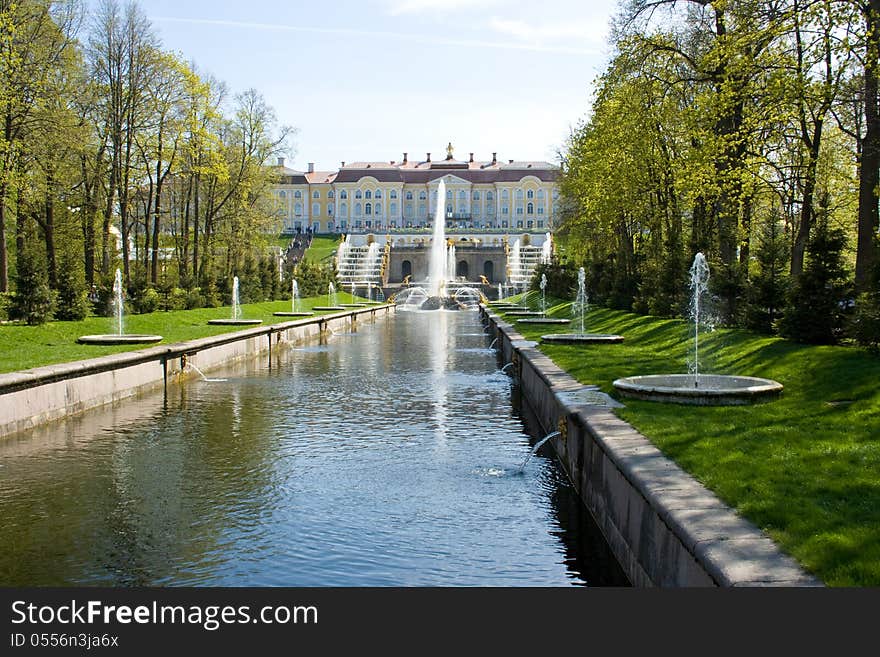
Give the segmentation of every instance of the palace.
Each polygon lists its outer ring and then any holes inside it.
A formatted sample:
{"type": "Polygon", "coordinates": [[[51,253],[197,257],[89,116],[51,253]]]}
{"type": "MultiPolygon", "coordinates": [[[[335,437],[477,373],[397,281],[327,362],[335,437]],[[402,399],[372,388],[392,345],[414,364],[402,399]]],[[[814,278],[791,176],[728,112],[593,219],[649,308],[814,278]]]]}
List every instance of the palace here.
{"type": "Polygon", "coordinates": [[[451,143],[444,159],[432,160],[430,152],[422,161],[411,160],[405,152],[401,161],[343,163],[337,171],[316,171],[311,163],[305,173],[285,167],[283,157],[277,163],[279,178],[272,190],[280,221],[280,233],[289,234],[310,230],[314,233],[384,233],[426,228],[432,225],[437,205],[437,189],[440,179],[444,180],[446,188],[445,214],[448,227],[453,229],[509,231],[513,233],[550,231],[559,208],[559,194],[556,184],[559,168],[547,162],[534,161],[498,160],[494,152],[490,161],[476,161],[472,152],[466,161],[454,159],[451,143]]]}

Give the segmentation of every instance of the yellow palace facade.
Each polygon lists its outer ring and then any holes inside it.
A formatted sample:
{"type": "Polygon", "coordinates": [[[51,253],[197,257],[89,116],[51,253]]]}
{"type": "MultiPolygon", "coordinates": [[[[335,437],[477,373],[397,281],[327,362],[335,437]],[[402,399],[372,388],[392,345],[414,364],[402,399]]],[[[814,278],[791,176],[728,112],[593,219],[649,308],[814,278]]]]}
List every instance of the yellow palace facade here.
{"type": "Polygon", "coordinates": [[[405,152],[401,161],[343,163],[336,172],[316,171],[311,163],[305,173],[285,167],[283,157],[276,164],[278,178],[272,189],[281,232],[289,234],[310,230],[315,233],[343,233],[403,231],[430,227],[436,214],[438,185],[442,178],[446,186],[445,214],[448,227],[474,230],[547,231],[553,227],[553,218],[559,212],[558,167],[546,162],[534,161],[499,160],[494,152],[491,161],[476,161],[472,152],[468,160],[455,160],[450,143],[445,158],[433,160],[429,152],[423,160],[411,160],[405,152]]]}

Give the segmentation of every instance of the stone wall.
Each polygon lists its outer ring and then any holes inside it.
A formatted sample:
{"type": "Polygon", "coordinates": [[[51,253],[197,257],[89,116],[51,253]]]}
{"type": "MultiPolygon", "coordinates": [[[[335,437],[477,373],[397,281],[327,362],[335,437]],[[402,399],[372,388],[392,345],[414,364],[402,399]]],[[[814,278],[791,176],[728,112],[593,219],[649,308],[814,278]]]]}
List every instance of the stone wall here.
{"type": "Polygon", "coordinates": [[[17,431],[31,429],[47,422],[128,397],[150,388],[172,385],[182,377],[198,376],[192,368],[184,368],[188,362],[204,372],[232,361],[265,354],[271,359],[272,351],[284,343],[293,343],[315,338],[329,330],[356,330],[358,322],[371,321],[394,310],[391,304],[347,311],[254,328],[202,339],[80,361],[42,367],[0,375],[0,438],[17,431]]]}
{"type": "Polygon", "coordinates": [[[634,586],[686,587],[693,586],[823,586],[755,526],[737,514],[612,411],[613,400],[593,386],[580,384],[490,309],[481,309],[488,331],[498,339],[499,354],[504,364],[511,363],[504,371],[518,379],[522,394],[547,434],[558,430],[561,434],[550,441],[571,482],[596,521],[616,557],[634,586]]]}

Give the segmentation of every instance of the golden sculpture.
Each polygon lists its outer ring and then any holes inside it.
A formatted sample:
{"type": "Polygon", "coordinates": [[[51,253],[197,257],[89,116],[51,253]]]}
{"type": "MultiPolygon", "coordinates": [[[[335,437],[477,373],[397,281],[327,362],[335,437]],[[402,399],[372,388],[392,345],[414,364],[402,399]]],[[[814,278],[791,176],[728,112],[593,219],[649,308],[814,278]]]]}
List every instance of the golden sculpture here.
{"type": "Polygon", "coordinates": [[[447,160],[452,160],[453,158],[453,147],[451,143],[452,142],[449,142],[446,149],[447,155],[447,160]]]}

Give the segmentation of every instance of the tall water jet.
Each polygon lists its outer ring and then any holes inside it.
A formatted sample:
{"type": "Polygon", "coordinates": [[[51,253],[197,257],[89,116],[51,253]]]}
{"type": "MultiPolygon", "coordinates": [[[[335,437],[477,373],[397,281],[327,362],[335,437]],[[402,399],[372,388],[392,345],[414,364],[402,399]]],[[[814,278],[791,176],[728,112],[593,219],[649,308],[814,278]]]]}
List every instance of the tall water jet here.
{"type": "Polygon", "coordinates": [[[121,270],[118,267],[115,271],[115,275],[113,287],[113,309],[116,322],[116,335],[123,335],[124,331],[123,317],[124,307],[122,280],[121,270]]]}
{"type": "Polygon", "coordinates": [[[693,377],[693,384],[695,388],[699,388],[699,336],[703,295],[708,291],[709,269],[705,256],[699,251],[695,256],[690,271],[690,284],[691,296],[689,308],[691,320],[694,326],[693,359],[689,366],[689,370],[693,377]]]}
{"type": "Polygon", "coordinates": [[[124,334],[124,292],[121,269],[116,268],[112,291],[113,295],[111,302],[115,332],[111,334],[104,334],[80,336],[76,341],[83,344],[102,344],[106,345],[121,344],[145,344],[157,342],[162,340],[162,336],[146,334],[124,334]]]}
{"type": "Polygon", "coordinates": [[[336,289],[334,283],[330,282],[328,286],[328,306],[337,306],[337,298],[336,289]]]}
{"type": "Polygon", "coordinates": [[[586,287],[586,276],[584,268],[580,267],[578,271],[578,290],[572,306],[572,321],[576,322],[577,331],[573,333],[566,333],[550,334],[542,336],[542,340],[547,342],[576,343],[588,344],[593,343],[618,343],[624,340],[623,336],[613,334],[587,333],[585,329],[585,317],[589,309],[586,287]]]}
{"type": "Polygon", "coordinates": [[[546,314],[546,292],[547,280],[546,275],[542,273],[540,281],[540,287],[542,300],[541,303],[541,310],[542,314],[546,314]]]}
{"type": "Polygon", "coordinates": [[[240,304],[239,283],[238,277],[234,275],[232,287],[232,299],[231,318],[227,319],[215,319],[209,320],[208,324],[221,325],[248,325],[261,324],[263,320],[257,319],[242,319],[242,313],[240,304]]]}
{"type": "Polygon", "coordinates": [[[749,376],[701,374],[699,366],[699,351],[700,323],[705,321],[703,297],[708,290],[709,270],[705,255],[697,253],[691,266],[689,286],[691,294],[688,317],[693,323],[693,359],[688,361],[688,374],[664,374],[624,377],[614,381],[613,385],[623,396],[652,401],[698,405],[740,405],[775,399],[781,394],[783,387],[778,381],[749,376]]]}
{"type": "Polygon", "coordinates": [[[572,309],[573,316],[577,321],[578,332],[582,334],[585,332],[585,318],[588,308],[588,297],[585,284],[585,269],[581,266],[578,271],[578,288],[575,300],[572,309]]]}
{"type": "Polygon", "coordinates": [[[300,317],[313,315],[314,313],[310,311],[305,311],[300,309],[301,306],[298,283],[296,279],[292,279],[291,286],[291,312],[274,312],[273,315],[277,316],[300,317]]]}
{"type": "Polygon", "coordinates": [[[440,297],[446,280],[447,254],[445,232],[445,211],[446,195],[445,182],[441,179],[438,185],[431,249],[429,256],[428,285],[428,294],[433,297],[440,297]]]}
{"type": "Polygon", "coordinates": [[[451,244],[447,249],[447,256],[445,278],[445,282],[454,281],[456,277],[456,251],[455,246],[451,244]]]}
{"type": "Polygon", "coordinates": [[[239,294],[239,280],[237,276],[233,276],[232,299],[232,315],[231,319],[236,320],[241,319],[241,312],[239,294]]]}

